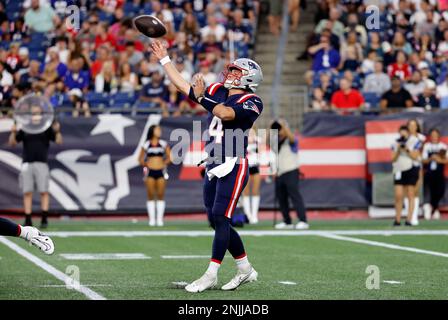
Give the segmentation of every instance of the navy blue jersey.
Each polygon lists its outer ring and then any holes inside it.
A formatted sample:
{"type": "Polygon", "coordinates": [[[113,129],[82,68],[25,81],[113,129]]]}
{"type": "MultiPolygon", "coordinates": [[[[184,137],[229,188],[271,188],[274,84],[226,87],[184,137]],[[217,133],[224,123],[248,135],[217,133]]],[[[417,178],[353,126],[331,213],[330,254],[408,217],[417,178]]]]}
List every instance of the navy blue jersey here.
{"type": "Polygon", "coordinates": [[[246,157],[248,142],[248,138],[249,130],[261,113],[263,109],[263,105],[261,99],[253,93],[244,93],[229,96],[229,91],[220,83],[215,83],[207,88],[208,95],[221,104],[232,108],[235,112],[235,119],[228,121],[224,121],[215,116],[210,112],[208,116],[208,139],[205,149],[209,156],[214,159],[214,163],[223,163],[226,157],[246,157]]]}

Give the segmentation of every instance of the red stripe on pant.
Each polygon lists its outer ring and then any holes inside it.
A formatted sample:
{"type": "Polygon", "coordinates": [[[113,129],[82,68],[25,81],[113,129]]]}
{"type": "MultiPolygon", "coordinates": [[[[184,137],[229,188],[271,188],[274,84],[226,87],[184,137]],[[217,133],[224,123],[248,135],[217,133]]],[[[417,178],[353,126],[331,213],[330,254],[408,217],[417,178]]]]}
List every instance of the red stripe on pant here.
{"type": "Polygon", "coordinates": [[[237,174],[236,181],[232,194],[230,202],[227,209],[226,208],[225,216],[230,219],[232,215],[236,206],[237,200],[241,193],[243,188],[242,188],[246,174],[247,164],[247,159],[244,158],[240,164],[240,166],[237,174]]]}

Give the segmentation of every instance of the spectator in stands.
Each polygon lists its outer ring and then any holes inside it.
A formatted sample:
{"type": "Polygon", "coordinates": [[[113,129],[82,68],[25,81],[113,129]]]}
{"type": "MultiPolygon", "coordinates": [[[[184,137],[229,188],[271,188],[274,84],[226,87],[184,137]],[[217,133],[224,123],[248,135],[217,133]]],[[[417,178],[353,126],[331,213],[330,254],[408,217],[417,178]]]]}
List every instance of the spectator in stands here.
{"type": "Polygon", "coordinates": [[[437,48],[437,52],[438,50],[442,55],[447,56],[448,56],[448,29],[446,29],[443,33],[443,40],[441,41],[440,42],[437,48]]]}
{"type": "Polygon", "coordinates": [[[429,64],[425,61],[421,61],[418,65],[418,69],[420,70],[422,77],[423,82],[424,80],[425,86],[428,86],[435,87],[436,83],[435,82],[431,77],[431,72],[429,68],[429,64]]]}
{"type": "Polygon", "coordinates": [[[321,71],[330,70],[336,70],[340,62],[340,57],[339,52],[331,47],[328,37],[321,37],[319,44],[313,46],[308,49],[308,53],[313,56],[312,70],[305,75],[308,83],[311,84],[313,75],[321,71]]]}
{"type": "Polygon", "coordinates": [[[395,77],[399,77],[400,79],[405,81],[409,79],[411,75],[411,70],[410,66],[406,63],[407,59],[407,58],[406,54],[402,51],[398,51],[396,55],[396,62],[388,66],[387,71],[388,69],[388,73],[391,78],[395,77]]]}
{"type": "Polygon", "coordinates": [[[425,83],[422,79],[421,73],[419,70],[415,70],[412,75],[411,80],[404,85],[404,88],[410,93],[412,97],[414,102],[417,102],[418,100],[419,95],[424,91],[425,87],[425,83]]]}
{"type": "Polygon", "coordinates": [[[230,11],[230,6],[229,2],[220,0],[209,0],[209,3],[207,4],[206,11],[208,17],[213,16],[219,24],[226,24],[230,11]]]}
{"type": "Polygon", "coordinates": [[[269,0],[269,10],[268,19],[270,32],[277,37],[280,33],[281,24],[282,10],[282,2],[277,0],[269,0]]]}
{"type": "Polygon", "coordinates": [[[430,71],[437,84],[438,84],[442,83],[445,79],[445,78],[448,73],[448,67],[447,56],[438,51],[435,54],[434,60],[430,67],[430,71]]]}
{"type": "Polygon", "coordinates": [[[353,32],[358,40],[359,39],[360,44],[364,47],[367,43],[368,37],[367,38],[367,33],[365,27],[359,23],[358,13],[350,13],[347,18],[347,26],[344,30],[344,33],[349,35],[353,32]]]}
{"type": "Polygon", "coordinates": [[[215,62],[220,59],[224,50],[222,46],[222,43],[216,40],[216,38],[213,34],[209,34],[206,38],[205,42],[202,45],[198,51],[198,59],[203,60],[207,60],[211,62],[215,62]]]}
{"type": "Polygon", "coordinates": [[[313,94],[311,104],[311,108],[314,110],[320,111],[325,110],[329,110],[329,107],[328,102],[325,98],[324,95],[324,91],[320,88],[314,88],[313,90],[313,94]]]}
{"type": "Polygon", "coordinates": [[[7,55],[6,62],[8,70],[11,74],[13,74],[17,72],[20,68],[20,60],[19,53],[20,43],[16,42],[14,42],[10,44],[10,49],[7,55]]]}
{"type": "Polygon", "coordinates": [[[104,93],[113,94],[117,92],[118,90],[119,81],[115,75],[113,64],[111,61],[108,61],[103,64],[101,72],[95,78],[95,92],[100,93],[104,93]]]}
{"type": "Polygon", "coordinates": [[[113,14],[117,9],[122,7],[123,6],[125,1],[123,0],[116,0],[112,1],[108,0],[98,0],[97,7],[104,12],[109,14],[113,14]]]}
{"type": "Polygon", "coordinates": [[[72,117],[77,118],[75,117],[79,117],[80,113],[83,113],[86,118],[90,117],[91,115],[90,108],[88,102],[84,99],[84,95],[80,88],[74,88],[69,91],[68,92],[69,100],[71,101],[73,108],[72,117]]]}
{"type": "Polygon", "coordinates": [[[389,76],[383,72],[383,66],[382,62],[377,61],[375,64],[375,68],[374,72],[366,76],[363,87],[363,92],[371,92],[375,93],[379,96],[383,95],[387,91],[391,88],[391,82],[389,76]]]}
{"type": "Polygon", "coordinates": [[[402,87],[402,82],[399,76],[393,76],[391,83],[391,89],[385,92],[382,97],[380,102],[380,106],[382,110],[393,108],[409,108],[413,106],[413,102],[411,94],[407,90],[402,87]]]}
{"type": "Polygon", "coordinates": [[[50,5],[45,5],[41,6],[39,0],[31,0],[31,7],[26,11],[25,16],[25,24],[33,31],[37,32],[46,33],[54,30],[56,26],[60,23],[60,19],[50,5]]]}
{"type": "Polygon", "coordinates": [[[211,71],[211,62],[208,60],[204,60],[200,62],[200,67],[199,71],[203,76],[206,87],[210,86],[213,83],[217,81],[217,74],[211,71]]]}
{"type": "Polygon", "coordinates": [[[336,91],[333,95],[331,99],[331,105],[332,109],[344,109],[351,108],[358,109],[364,107],[364,99],[359,91],[351,87],[351,83],[348,79],[342,78],[340,81],[340,90],[336,91]]]}
{"type": "Polygon", "coordinates": [[[68,64],[69,59],[70,51],[68,48],[68,41],[67,37],[57,37],[56,40],[55,46],[53,47],[59,55],[59,59],[62,63],[67,64],[68,64]]]}
{"type": "Polygon", "coordinates": [[[416,104],[417,106],[425,108],[425,110],[430,110],[433,108],[439,108],[440,106],[439,100],[437,98],[435,92],[435,85],[432,85],[428,84],[424,89],[422,93],[418,95],[418,99],[416,104]]]}
{"type": "Polygon", "coordinates": [[[448,72],[446,75],[445,81],[438,85],[436,91],[436,95],[440,101],[440,108],[443,109],[448,109],[448,72]]]}
{"type": "Polygon", "coordinates": [[[18,71],[17,71],[18,73],[23,72],[27,69],[29,68],[30,60],[31,62],[29,55],[29,51],[27,47],[21,47],[19,50],[18,55],[19,53],[19,60],[20,62],[18,71]]]}
{"type": "Polygon", "coordinates": [[[228,30],[233,32],[233,40],[238,50],[238,57],[248,57],[248,52],[250,40],[250,31],[247,25],[243,23],[244,12],[240,10],[236,10],[233,14],[233,18],[228,30]]]}
{"type": "Polygon", "coordinates": [[[116,48],[116,39],[110,34],[107,31],[108,26],[106,22],[100,22],[96,27],[95,45],[95,49],[103,45],[108,47],[110,51],[116,48]]]}
{"type": "Polygon", "coordinates": [[[132,93],[137,89],[138,83],[138,79],[137,75],[133,72],[129,63],[123,63],[125,64],[121,64],[119,72],[119,82],[120,92],[127,92],[132,93]]]}
{"type": "Polygon", "coordinates": [[[186,14],[185,14],[179,29],[180,32],[184,32],[187,36],[187,37],[191,39],[197,36],[200,32],[199,24],[196,18],[193,13],[188,13],[186,14]]]}
{"type": "MultiPolygon", "coordinates": [[[[391,45],[392,45],[392,50],[398,54],[398,52],[402,52],[406,55],[408,55],[412,53],[413,52],[412,47],[409,42],[407,42],[405,37],[403,33],[396,31],[394,35],[391,45]]],[[[397,59],[398,61],[398,56],[397,59]]]]}
{"type": "Polygon", "coordinates": [[[142,52],[136,50],[135,47],[135,43],[132,41],[128,41],[126,44],[126,59],[127,61],[130,65],[133,68],[140,63],[140,62],[144,57],[142,52]]]}
{"type": "Polygon", "coordinates": [[[328,21],[331,21],[332,25],[332,30],[331,28],[332,33],[339,37],[339,39],[343,40],[344,38],[344,29],[345,29],[344,25],[340,20],[339,22],[340,18],[341,15],[339,9],[335,7],[332,7],[329,12],[329,18],[327,19],[320,20],[314,31],[315,33],[320,34],[323,29],[328,27],[327,26],[328,21]]]}
{"type": "Polygon", "coordinates": [[[319,83],[320,81],[319,87],[323,92],[324,93],[324,97],[327,102],[330,101],[333,94],[335,90],[335,88],[334,84],[332,80],[332,76],[331,72],[321,72],[319,76],[319,83]]]}
{"type": "Polygon", "coordinates": [[[352,31],[348,33],[346,41],[343,42],[340,49],[341,55],[340,53],[341,59],[340,66],[342,70],[347,70],[356,71],[360,65],[363,58],[363,52],[361,44],[357,41],[357,35],[355,31],[352,31]]]}
{"type": "Polygon", "coordinates": [[[226,30],[224,26],[222,24],[218,23],[216,17],[212,15],[209,15],[207,19],[207,25],[200,29],[202,40],[205,40],[209,34],[213,34],[215,37],[217,42],[221,42],[223,41],[226,34],[226,30]]]}
{"type": "Polygon", "coordinates": [[[151,81],[151,75],[150,66],[147,60],[142,60],[140,64],[139,69],[137,74],[139,85],[144,86],[150,83],[151,81]]]}
{"type": "Polygon", "coordinates": [[[288,3],[288,12],[290,16],[291,24],[290,28],[291,32],[296,32],[298,28],[300,16],[300,0],[289,0],[288,3]]]}
{"type": "Polygon", "coordinates": [[[40,72],[40,62],[36,61],[37,60],[33,60],[30,62],[30,66],[27,72],[23,73],[20,77],[19,83],[26,86],[32,87],[33,84],[38,85],[38,83],[43,80],[42,79],[40,72]]]}
{"type": "Polygon", "coordinates": [[[46,57],[45,60],[45,65],[48,64],[54,64],[58,73],[59,76],[62,77],[65,75],[68,69],[67,65],[60,60],[60,55],[57,48],[55,47],[50,47],[49,49],[48,47],[48,52],[46,57]]]}
{"type": "Polygon", "coordinates": [[[81,44],[82,44],[86,43],[89,49],[90,50],[94,50],[95,44],[96,32],[96,28],[99,22],[99,18],[96,14],[92,13],[93,14],[89,14],[89,18],[83,21],[81,27],[81,28],[76,35],[75,38],[81,42],[81,44]]]}
{"type": "Polygon", "coordinates": [[[431,36],[427,32],[416,39],[416,41],[414,45],[414,48],[415,52],[419,53],[419,57],[422,59],[432,59],[434,56],[437,49],[436,45],[433,41],[431,36]]]}
{"type": "Polygon", "coordinates": [[[57,70],[57,65],[54,63],[47,63],[44,68],[44,70],[42,74],[42,79],[47,87],[51,85],[53,85],[62,80],[57,70]]]}
{"type": "Polygon", "coordinates": [[[140,98],[141,101],[153,103],[157,105],[162,110],[162,114],[164,117],[168,116],[167,103],[168,90],[163,81],[163,75],[159,68],[151,69],[151,82],[144,86],[141,93],[140,98]]]}
{"type": "Polygon", "coordinates": [[[6,70],[5,65],[3,62],[0,62],[0,86],[4,89],[13,85],[13,78],[11,74],[6,70]]]}
{"type": "Polygon", "coordinates": [[[231,12],[235,12],[236,10],[240,10],[244,13],[243,14],[244,21],[248,22],[253,25],[255,24],[255,9],[254,5],[251,1],[245,0],[232,0],[231,5],[231,12]]]}
{"type": "Polygon", "coordinates": [[[378,32],[370,32],[369,35],[369,39],[367,44],[365,48],[365,54],[367,54],[371,51],[375,51],[378,58],[382,60],[384,54],[383,50],[380,36],[378,32]]]}
{"type": "Polygon", "coordinates": [[[377,53],[375,50],[371,50],[367,53],[367,57],[362,61],[360,68],[360,70],[363,75],[363,76],[367,76],[369,74],[374,72],[375,70],[375,64],[378,59],[377,53]]]}
{"type": "Polygon", "coordinates": [[[89,72],[83,70],[83,59],[80,57],[75,57],[71,59],[71,60],[68,66],[68,70],[64,78],[64,83],[68,90],[75,89],[75,88],[80,89],[83,93],[86,92],[89,86],[90,80],[89,72]]]}
{"type": "Polygon", "coordinates": [[[103,63],[107,61],[111,61],[110,52],[107,46],[101,46],[96,49],[96,60],[92,63],[90,71],[93,78],[95,78],[98,73],[102,70],[103,63]]]}

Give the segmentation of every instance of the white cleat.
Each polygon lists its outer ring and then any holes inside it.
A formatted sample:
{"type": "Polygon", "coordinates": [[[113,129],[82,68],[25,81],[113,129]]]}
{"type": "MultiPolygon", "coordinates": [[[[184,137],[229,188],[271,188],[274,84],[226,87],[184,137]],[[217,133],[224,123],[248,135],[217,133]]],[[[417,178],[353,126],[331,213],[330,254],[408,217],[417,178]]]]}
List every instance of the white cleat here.
{"type": "Polygon", "coordinates": [[[230,290],[234,290],[236,289],[243,284],[252,282],[257,281],[258,275],[257,271],[252,267],[251,267],[250,271],[246,273],[242,273],[241,271],[238,271],[236,276],[229,282],[223,286],[222,287],[221,289],[226,291],[230,290]]]}
{"type": "Polygon", "coordinates": [[[259,221],[257,217],[252,217],[249,222],[251,224],[258,224],[259,221]]]}
{"type": "Polygon", "coordinates": [[[440,220],[440,211],[438,210],[437,209],[434,213],[432,218],[435,220],[440,220]]]}
{"type": "Polygon", "coordinates": [[[215,287],[218,281],[218,280],[217,276],[215,276],[206,272],[202,277],[189,284],[185,287],[185,290],[191,293],[197,293],[202,292],[208,289],[211,289],[215,287]]]}
{"type": "Polygon", "coordinates": [[[162,221],[158,221],[157,224],[157,226],[162,227],[164,226],[164,222],[162,221]]]}
{"type": "Polygon", "coordinates": [[[431,214],[432,208],[430,204],[425,204],[423,205],[424,219],[426,220],[430,220],[431,218],[431,214]]]}
{"type": "Polygon", "coordinates": [[[302,221],[300,221],[296,224],[295,228],[298,230],[305,230],[309,229],[309,224],[302,221]]]}
{"type": "Polygon", "coordinates": [[[22,227],[22,229],[25,233],[25,240],[29,242],[29,243],[45,253],[45,254],[50,255],[54,253],[54,251],[55,247],[53,242],[50,237],[40,232],[37,228],[33,227],[22,227]]]}
{"type": "Polygon", "coordinates": [[[282,223],[279,223],[275,225],[275,229],[293,229],[294,227],[294,225],[292,224],[287,224],[284,222],[280,222],[282,223]]]}
{"type": "Polygon", "coordinates": [[[156,225],[155,221],[149,221],[148,225],[151,227],[157,226],[156,225]]]}

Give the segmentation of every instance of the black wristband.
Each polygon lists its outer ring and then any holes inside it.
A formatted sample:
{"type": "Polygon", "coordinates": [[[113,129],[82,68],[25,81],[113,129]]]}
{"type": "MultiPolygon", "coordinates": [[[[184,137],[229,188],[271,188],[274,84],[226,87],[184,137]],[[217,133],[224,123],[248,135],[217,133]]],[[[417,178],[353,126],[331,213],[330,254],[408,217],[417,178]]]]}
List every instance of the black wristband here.
{"type": "Polygon", "coordinates": [[[199,103],[198,98],[197,96],[196,98],[192,85],[190,88],[189,95],[188,95],[191,100],[197,103],[199,103]]]}
{"type": "Polygon", "coordinates": [[[200,103],[204,108],[210,112],[212,112],[215,106],[219,104],[219,103],[205,96],[201,99],[200,103]]]}

